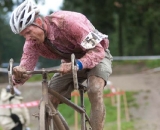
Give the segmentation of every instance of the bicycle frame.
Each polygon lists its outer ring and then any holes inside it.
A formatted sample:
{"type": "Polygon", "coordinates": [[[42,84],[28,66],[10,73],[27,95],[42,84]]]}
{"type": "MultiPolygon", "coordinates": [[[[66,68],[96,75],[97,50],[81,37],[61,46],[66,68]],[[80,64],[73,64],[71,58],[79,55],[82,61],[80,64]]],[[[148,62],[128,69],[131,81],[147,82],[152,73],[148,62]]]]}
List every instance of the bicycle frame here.
{"type": "MultiPolygon", "coordinates": [[[[72,68],[72,70],[74,86],[75,89],[79,90],[80,96],[80,106],[79,106],[75,104],[71,101],[58,93],[50,88],[48,86],[48,82],[47,77],[48,73],[61,73],[60,70],[52,70],[46,69],[31,71],[26,71],[26,74],[30,75],[31,74],[41,74],[43,79],[42,82],[42,100],[40,103],[40,108],[44,108],[42,110],[43,112],[41,113],[45,114],[46,110],[46,108],[47,106],[50,110],[51,108],[52,114],[50,111],[50,115],[54,116],[53,117],[53,118],[58,115],[56,110],[51,103],[48,97],[48,93],[51,93],[49,94],[53,95],[62,102],[75,110],[79,113],[81,114],[81,130],[87,130],[86,122],[88,122],[89,126],[90,126],[90,130],[92,129],[91,126],[90,120],[88,116],[85,111],[84,102],[84,92],[86,87],[81,84],[78,83],[77,76],[77,68],[75,64],[75,57],[73,53],[71,56],[72,68]]],[[[60,128],[59,130],[68,130],[69,127],[67,125],[65,128],[66,123],[58,118],[56,118],[54,119],[57,125],[61,127],[60,128]]],[[[9,73],[9,82],[12,87],[13,85],[11,76],[12,76],[13,59],[10,60],[9,73]]],[[[41,115],[44,117],[42,118],[40,118],[40,130],[46,130],[46,127],[42,125],[45,121],[45,115],[41,115]]],[[[39,116],[41,116],[40,114],[39,116]]]]}
{"type": "MultiPolygon", "coordinates": [[[[58,114],[56,110],[51,103],[50,101],[49,103],[48,92],[48,86],[47,73],[44,68],[43,70],[42,68],[42,79],[43,77],[42,86],[42,100],[40,104],[40,111],[42,106],[43,108],[44,107],[43,105],[48,106],[48,109],[52,109],[48,112],[50,115],[51,116],[53,116],[53,118],[55,122],[55,123],[59,128],[59,130],[66,130],[60,119],[61,118],[55,118],[56,115],[57,117],[57,113],[58,114]],[[44,105],[43,103],[44,100],[44,105]],[[42,105],[41,107],[41,103],[42,105]]],[[[44,121],[43,119],[45,118],[40,118],[40,130],[46,130],[46,125],[43,125],[44,121]]],[[[41,115],[41,114],[44,112],[40,113],[40,117],[41,115]]],[[[56,72],[57,72],[57,70],[53,71],[56,72]]],[[[44,111],[45,113],[45,110],[44,111]]]]}

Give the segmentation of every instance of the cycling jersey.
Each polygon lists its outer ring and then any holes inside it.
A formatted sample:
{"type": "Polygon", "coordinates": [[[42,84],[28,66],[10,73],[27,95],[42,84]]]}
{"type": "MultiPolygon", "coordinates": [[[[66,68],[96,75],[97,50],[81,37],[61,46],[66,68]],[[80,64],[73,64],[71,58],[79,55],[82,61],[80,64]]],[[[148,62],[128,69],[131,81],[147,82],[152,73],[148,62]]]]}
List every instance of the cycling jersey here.
{"type": "MultiPolygon", "coordinates": [[[[74,12],[66,11],[58,11],[56,12],[43,18],[45,22],[47,25],[47,37],[51,42],[53,44],[57,47],[58,50],[65,53],[81,53],[85,52],[83,56],[78,60],[83,64],[83,68],[87,68],[90,69],[96,66],[105,56],[105,51],[108,47],[109,45],[109,41],[105,35],[99,32],[98,33],[96,32],[94,27],[93,26],[90,22],[83,14],[74,12]],[[98,44],[95,42],[99,42],[98,44]]],[[[24,67],[27,70],[33,70],[38,60],[39,56],[42,56],[46,58],[53,59],[62,59],[64,58],[57,54],[50,51],[45,45],[45,43],[41,44],[38,44],[33,41],[29,40],[26,40],[24,45],[22,58],[21,59],[20,66],[24,67]]]]}

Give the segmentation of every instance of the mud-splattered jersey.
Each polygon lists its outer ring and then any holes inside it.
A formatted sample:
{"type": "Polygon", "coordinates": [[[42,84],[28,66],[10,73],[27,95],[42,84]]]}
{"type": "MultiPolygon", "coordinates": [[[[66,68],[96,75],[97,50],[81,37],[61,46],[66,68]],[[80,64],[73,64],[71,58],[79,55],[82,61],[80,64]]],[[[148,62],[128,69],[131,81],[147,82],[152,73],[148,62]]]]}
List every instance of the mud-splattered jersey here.
{"type": "MultiPolygon", "coordinates": [[[[53,44],[57,47],[58,50],[65,53],[74,53],[72,52],[80,53],[85,52],[85,54],[79,59],[78,60],[82,63],[83,67],[84,68],[88,68],[90,69],[97,65],[104,57],[105,55],[105,49],[107,49],[109,45],[109,42],[107,36],[101,33],[96,30],[95,32],[95,29],[91,23],[83,14],[75,12],[65,11],[58,11],[48,16],[44,17],[44,20],[47,25],[47,37],[51,42],[53,44]]],[[[27,42],[26,40],[23,48],[23,52],[20,64],[20,66],[24,67],[27,70],[33,70],[38,60],[39,56],[42,56],[46,58],[53,59],[62,59],[64,58],[57,54],[52,52],[46,47],[44,43],[42,44],[37,44],[33,42],[35,41],[28,40],[27,42]]]]}

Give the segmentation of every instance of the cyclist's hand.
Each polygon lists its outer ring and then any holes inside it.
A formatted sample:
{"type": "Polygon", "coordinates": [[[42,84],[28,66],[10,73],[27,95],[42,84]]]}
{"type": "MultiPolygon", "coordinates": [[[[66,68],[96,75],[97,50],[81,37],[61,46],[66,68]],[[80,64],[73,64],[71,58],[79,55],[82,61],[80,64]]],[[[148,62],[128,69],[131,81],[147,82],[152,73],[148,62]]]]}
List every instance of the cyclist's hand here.
{"type": "Polygon", "coordinates": [[[71,67],[71,63],[62,63],[60,67],[60,72],[61,70],[62,74],[65,74],[71,72],[72,68],[71,67]]]}
{"type": "Polygon", "coordinates": [[[16,84],[21,83],[23,83],[26,78],[27,80],[28,76],[29,75],[25,74],[26,71],[23,67],[17,66],[13,68],[13,79],[16,84]]]}

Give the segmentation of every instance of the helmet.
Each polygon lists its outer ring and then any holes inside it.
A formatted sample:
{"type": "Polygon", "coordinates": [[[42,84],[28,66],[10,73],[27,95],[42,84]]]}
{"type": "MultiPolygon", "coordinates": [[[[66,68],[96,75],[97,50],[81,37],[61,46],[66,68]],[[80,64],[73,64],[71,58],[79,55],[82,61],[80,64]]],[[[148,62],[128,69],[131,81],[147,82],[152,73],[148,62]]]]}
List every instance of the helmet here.
{"type": "Polygon", "coordinates": [[[18,34],[28,26],[33,23],[34,19],[35,21],[35,16],[39,14],[39,10],[37,6],[30,0],[26,0],[16,8],[12,13],[10,20],[10,26],[12,30],[15,34],[18,34]]]}

